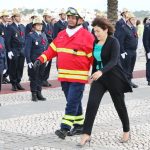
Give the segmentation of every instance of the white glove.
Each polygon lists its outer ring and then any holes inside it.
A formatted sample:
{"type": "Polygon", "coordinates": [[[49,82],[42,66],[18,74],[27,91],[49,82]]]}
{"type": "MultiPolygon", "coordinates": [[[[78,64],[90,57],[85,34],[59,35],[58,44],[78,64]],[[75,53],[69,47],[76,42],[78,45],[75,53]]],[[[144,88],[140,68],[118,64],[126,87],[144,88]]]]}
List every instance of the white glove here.
{"type": "Polygon", "coordinates": [[[47,66],[49,62],[50,61],[47,61],[45,67],[47,67],[47,66]]]}
{"type": "Polygon", "coordinates": [[[29,64],[28,62],[28,67],[31,69],[33,67],[33,63],[31,61],[29,64]]]}
{"type": "Polygon", "coordinates": [[[5,74],[7,70],[5,68],[3,71],[3,74],[5,74]]]}
{"type": "Polygon", "coordinates": [[[150,52],[148,53],[147,54],[148,59],[150,59],[150,52]]]}
{"type": "Polygon", "coordinates": [[[124,60],[127,54],[127,52],[125,52],[121,54],[121,56],[124,60]]]}
{"type": "Polygon", "coordinates": [[[10,58],[11,60],[14,55],[12,51],[11,51],[9,52],[8,53],[9,60],[10,58]]]}

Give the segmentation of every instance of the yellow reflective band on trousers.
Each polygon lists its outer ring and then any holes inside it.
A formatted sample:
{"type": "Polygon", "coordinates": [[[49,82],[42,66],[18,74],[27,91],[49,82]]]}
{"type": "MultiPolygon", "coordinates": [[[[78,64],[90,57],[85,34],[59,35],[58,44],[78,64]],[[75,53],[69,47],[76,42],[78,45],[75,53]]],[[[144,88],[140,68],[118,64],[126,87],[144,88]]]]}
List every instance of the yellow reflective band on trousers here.
{"type": "Polygon", "coordinates": [[[63,119],[69,120],[73,120],[74,121],[75,120],[75,116],[68,115],[64,115],[63,119]]]}
{"type": "Polygon", "coordinates": [[[75,79],[82,80],[88,80],[88,76],[75,75],[63,74],[59,74],[58,77],[61,78],[75,79]]]}
{"type": "Polygon", "coordinates": [[[61,52],[72,54],[80,56],[87,56],[87,54],[82,50],[76,50],[76,51],[72,49],[62,48],[57,48],[57,51],[58,53],[61,52]]]}
{"type": "Polygon", "coordinates": [[[84,119],[84,116],[82,115],[78,116],[75,116],[75,120],[79,120],[84,119]]]}
{"type": "Polygon", "coordinates": [[[81,120],[72,122],[74,123],[73,124],[83,125],[84,123],[84,119],[81,120]]]}
{"type": "Polygon", "coordinates": [[[57,49],[54,43],[52,41],[50,45],[51,47],[54,51],[57,51],[57,49]]]}
{"type": "Polygon", "coordinates": [[[88,71],[86,71],[74,70],[60,69],[58,69],[58,72],[64,74],[62,73],[70,74],[74,74],[77,75],[75,74],[82,75],[88,75],[88,71]]]}
{"type": "Polygon", "coordinates": [[[41,56],[44,60],[45,63],[47,60],[47,58],[45,54],[42,54],[41,56]]]}
{"type": "Polygon", "coordinates": [[[72,122],[68,120],[62,119],[62,122],[60,122],[69,126],[73,126],[73,122],[72,122]]]}

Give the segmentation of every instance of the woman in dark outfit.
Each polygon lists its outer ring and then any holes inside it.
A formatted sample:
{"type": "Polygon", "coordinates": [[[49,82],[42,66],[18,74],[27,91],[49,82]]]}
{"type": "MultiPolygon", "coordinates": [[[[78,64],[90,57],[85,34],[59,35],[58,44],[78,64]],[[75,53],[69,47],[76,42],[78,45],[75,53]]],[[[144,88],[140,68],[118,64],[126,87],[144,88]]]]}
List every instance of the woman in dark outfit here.
{"type": "Polygon", "coordinates": [[[119,49],[120,49],[118,41],[112,34],[113,34],[114,30],[112,26],[108,20],[103,18],[95,18],[92,24],[93,28],[94,26],[94,31],[97,38],[97,41],[95,41],[93,53],[94,59],[92,74],[91,78],[93,81],[91,85],[88,102],[87,106],[85,119],[83,133],[81,140],[78,146],[82,147],[83,146],[88,142],[90,142],[91,134],[92,129],[96,114],[102,98],[105,92],[108,91],[110,94],[117,112],[122,123],[123,127],[123,136],[121,141],[123,142],[127,142],[129,138],[129,131],[130,129],[129,124],[129,120],[127,111],[126,106],[124,100],[124,93],[128,92],[132,92],[132,89],[128,81],[123,72],[122,68],[120,64],[120,53],[119,49]]]}

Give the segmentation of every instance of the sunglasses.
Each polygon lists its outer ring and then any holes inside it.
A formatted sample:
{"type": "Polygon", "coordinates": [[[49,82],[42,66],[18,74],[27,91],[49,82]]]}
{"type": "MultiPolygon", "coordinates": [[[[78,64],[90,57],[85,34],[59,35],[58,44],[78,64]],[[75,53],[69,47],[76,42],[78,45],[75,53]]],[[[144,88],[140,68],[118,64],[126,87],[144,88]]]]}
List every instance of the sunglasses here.
{"type": "Polygon", "coordinates": [[[76,9],[75,9],[71,7],[69,7],[66,13],[68,15],[73,15],[78,16],[79,15],[76,9]]]}

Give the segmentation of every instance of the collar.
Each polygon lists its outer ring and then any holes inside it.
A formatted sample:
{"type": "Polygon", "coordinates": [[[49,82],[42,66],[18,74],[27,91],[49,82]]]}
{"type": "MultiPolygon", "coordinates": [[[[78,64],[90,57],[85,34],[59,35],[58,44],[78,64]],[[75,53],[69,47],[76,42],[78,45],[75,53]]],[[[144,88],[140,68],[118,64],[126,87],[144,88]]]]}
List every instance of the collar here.
{"type": "Polygon", "coordinates": [[[69,29],[67,26],[66,31],[66,32],[70,38],[72,35],[73,35],[82,28],[84,27],[81,25],[79,26],[75,27],[77,28],[69,29]]]}
{"type": "Polygon", "coordinates": [[[41,35],[41,32],[35,31],[38,35],[41,35]]]}

